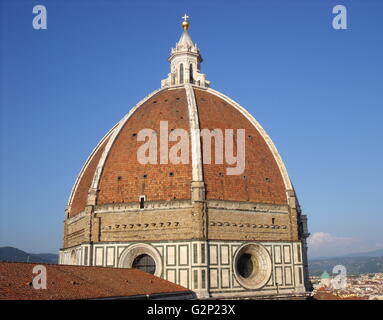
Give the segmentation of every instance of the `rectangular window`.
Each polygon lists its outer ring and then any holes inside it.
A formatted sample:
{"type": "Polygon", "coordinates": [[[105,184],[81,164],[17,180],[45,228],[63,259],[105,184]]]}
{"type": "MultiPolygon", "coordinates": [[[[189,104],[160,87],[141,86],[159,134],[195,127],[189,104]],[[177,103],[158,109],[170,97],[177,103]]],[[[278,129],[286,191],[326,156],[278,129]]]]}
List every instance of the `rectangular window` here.
{"type": "Polygon", "coordinates": [[[205,289],[206,287],[206,271],[204,270],[202,270],[202,289],[205,289]]]}
{"type": "Polygon", "coordinates": [[[193,244],[193,263],[196,263],[194,264],[198,263],[198,255],[197,244],[193,244]]]}
{"type": "Polygon", "coordinates": [[[183,84],[184,82],[184,68],[182,62],[180,65],[180,84],[183,84]]]}
{"type": "Polygon", "coordinates": [[[139,200],[140,198],[140,209],[144,209],[145,196],[144,198],[144,196],[140,196],[139,200]]]}
{"type": "Polygon", "coordinates": [[[298,253],[297,251],[298,262],[301,262],[301,249],[300,245],[297,245],[297,247],[298,253]]]}
{"type": "Polygon", "coordinates": [[[87,265],[88,265],[88,249],[89,248],[85,247],[84,258],[84,264],[87,265]]]}
{"type": "Polygon", "coordinates": [[[201,244],[201,263],[205,263],[205,244],[203,244],[205,243],[201,244]]]}
{"type": "Polygon", "coordinates": [[[198,271],[196,270],[194,270],[194,289],[197,289],[198,287],[198,271]]]}

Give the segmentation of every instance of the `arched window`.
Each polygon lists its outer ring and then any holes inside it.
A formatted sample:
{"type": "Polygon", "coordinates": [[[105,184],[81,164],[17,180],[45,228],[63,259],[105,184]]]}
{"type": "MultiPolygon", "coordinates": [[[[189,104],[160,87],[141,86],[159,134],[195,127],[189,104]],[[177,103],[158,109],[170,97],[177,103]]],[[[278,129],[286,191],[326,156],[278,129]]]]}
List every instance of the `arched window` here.
{"type": "Polygon", "coordinates": [[[180,84],[183,84],[184,82],[184,68],[182,62],[180,65],[179,74],[180,84]]]}
{"type": "Polygon", "coordinates": [[[190,64],[189,72],[191,73],[189,73],[190,77],[189,80],[190,78],[190,83],[194,83],[193,72],[193,66],[194,65],[190,64]]]}
{"type": "Polygon", "coordinates": [[[151,274],[153,274],[155,273],[156,265],[154,260],[150,255],[146,254],[141,254],[134,259],[132,266],[132,268],[135,268],[151,274]]]}

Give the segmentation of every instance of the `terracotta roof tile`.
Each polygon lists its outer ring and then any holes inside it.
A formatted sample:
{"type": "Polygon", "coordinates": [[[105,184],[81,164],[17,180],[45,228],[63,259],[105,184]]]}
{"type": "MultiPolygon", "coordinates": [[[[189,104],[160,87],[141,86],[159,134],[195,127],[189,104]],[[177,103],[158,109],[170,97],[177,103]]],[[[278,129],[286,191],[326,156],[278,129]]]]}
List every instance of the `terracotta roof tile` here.
{"type": "MultiPolygon", "coordinates": [[[[96,204],[101,205],[105,204],[139,202],[139,195],[145,195],[147,201],[190,199],[192,174],[191,157],[188,164],[140,164],[137,159],[137,150],[143,143],[137,141],[137,133],[144,128],[149,128],[159,132],[160,121],[168,121],[168,130],[175,128],[180,128],[190,132],[188,105],[184,88],[160,91],[145,102],[135,111],[122,127],[108,152],[102,171],[99,183],[96,204]]],[[[275,159],[265,140],[249,120],[243,115],[231,104],[205,90],[199,89],[194,89],[200,124],[200,129],[246,129],[246,150],[245,171],[240,175],[228,175],[224,172],[228,164],[203,164],[203,176],[207,189],[207,199],[222,200],[245,201],[274,204],[287,204],[286,192],[281,172],[275,159]]],[[[75,191],[71,208],[70,215],[76,215],[84,209],[90,185],[99,160],[105,147],[106,140],[99,148],[84,172],[75,191]]],[[[160,148],[158,146],[157,159],[159,159],[160,148]]],[[[212,152],[212,163],[214,163],[214,152],[212,152]]],[[[214,150],[214,139],[212,139],[212,149],[214,150]]],[[[169,148],[176,143],[171,141],[169,148]]]]}
{"type": "Polygon", "coordinates": [[[0,299],[44,300],[91,299],[121,297],[130,297],[144,295],[182,293],[192,293],[191,291],[183,287],[136,269],[111,268],[44,264],[47,270],[47,289],[34,289],[32,283],[33,279],[36,275],[32,273],[35,263],[0,262],[0,299]]]}

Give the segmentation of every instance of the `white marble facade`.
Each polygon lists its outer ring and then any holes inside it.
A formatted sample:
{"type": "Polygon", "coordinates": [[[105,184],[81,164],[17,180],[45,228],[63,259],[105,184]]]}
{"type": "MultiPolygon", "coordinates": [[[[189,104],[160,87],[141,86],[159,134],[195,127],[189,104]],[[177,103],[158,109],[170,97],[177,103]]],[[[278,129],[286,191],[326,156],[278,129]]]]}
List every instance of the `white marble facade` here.
{"type": "Polygon", "coordinates": [[[199,297],[231,297],[253,295],[268,295],[301,294],[305,292],[304,281],[304,271],[301,242],[261,242],[225,241],[174,241],[175,242],[127,243],[98,243],[93,245],[87,244],[64,250],[60,252],[60,264],[90,265],[108,267],[131,267],[131,262],[133,258],[143,253],[150,255],[154,259],[156,266],[155,275],[188,288],[196,292],[199,297]],[[261,276],[259,287],[245,284],[241,279],[236,266],[236,257],[242,248],[250,246],[254,245],[265,252],[265,260],[270,261],[270,268],[265,268],[261,273],[262,265],[258,265],[258,272],[261,276]]]}

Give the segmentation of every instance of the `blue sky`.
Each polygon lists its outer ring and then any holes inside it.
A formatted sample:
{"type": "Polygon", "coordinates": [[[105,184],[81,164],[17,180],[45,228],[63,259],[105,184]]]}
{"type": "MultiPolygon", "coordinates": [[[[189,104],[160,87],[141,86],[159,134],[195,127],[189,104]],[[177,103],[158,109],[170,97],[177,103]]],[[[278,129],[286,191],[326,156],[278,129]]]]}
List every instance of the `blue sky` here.
{"type": "Polygon", "coordinates": [[[181,34],[180,17],[186,12],[191,18],[190,34],[203,54],[202,69],[214,88],[226,94],[248,109],[266,130],[275,143],[287,167],[303,208],[309,219],[311,256],[324,256],[383,248],[382,172],[383,106],[383,1],[376,0],[204,1],[62,1],[55,0],[21,1],[0,0],[0,246],[11,245],[30,252],[58,252],[62,238],[64,209],[72,185],[83,163],[100,138],[142,98],[158,87],[169,71],[168,58],[170,50],[181,34]],[[37,4],[45,5],[48,12],[48,30],[32,29],[32,7],[37,4]],[[346,5],[348,15],[348,30],[332,29],[332,8],[338,4],[346,5]]]}

